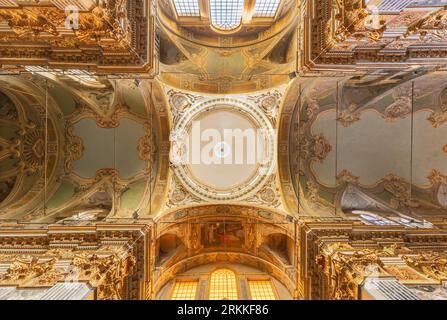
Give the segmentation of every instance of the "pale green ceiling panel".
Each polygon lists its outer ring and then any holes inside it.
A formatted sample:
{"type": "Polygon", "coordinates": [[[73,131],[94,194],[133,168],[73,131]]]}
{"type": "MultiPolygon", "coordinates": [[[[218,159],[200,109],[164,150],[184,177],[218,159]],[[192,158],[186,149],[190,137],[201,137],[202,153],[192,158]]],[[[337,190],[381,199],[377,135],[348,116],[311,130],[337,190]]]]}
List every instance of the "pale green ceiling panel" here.
{"type": "Polygon", "coordinates": [[[124,193],[121,199],[121,205],[123,209],[136,209],[141,201],[144,195],[144,192],[146,187],[146,183],[147,182],[143,181],[137,183],[133,185],[125,192],[124,193]]]}
{"type": "Polygon", "coordinates": [[[76,104],[74,99],[72,95],[66,90],[60,86],[56,85],[54,85],[48,89],[48,91],[60,108],[64,115],[68,115],[72,113],[76,110],[76,104]]]}
{"type": "Polygon", "coordinates": [[[64,180],[56,192],[51,198],[48,202],[47,205],[48,208],[57,208],[67,203],[72,198],[75,193],[75,186],[69,182],[64,180]]]}
{"type": "Polygon", "coordinates": [[[134,87],[124,90],[123,95],[124,100],[126,104],[132,111],[141,115],[146,115],[146,109],[144,100],[142,95],[137,87],[134,87]]]}
{"type": "Polygon", "coordinates": [[[82,158],[74,163],[74,172],[80,176],[86,178],[94,178],[98,170],[105,168],[113,168],[117,169],[121,177],[127,179],[133,177],[145,168],[145,162],[139,158],[137,150],[139,139],[145,135],[145,129],[143,125],[132,120],[128,119],[122,119],[118,127],[109,129],[98,127],[94,119],[84,119],[75,125],[75,133],[83,140],[85,150],[82,158]]]}

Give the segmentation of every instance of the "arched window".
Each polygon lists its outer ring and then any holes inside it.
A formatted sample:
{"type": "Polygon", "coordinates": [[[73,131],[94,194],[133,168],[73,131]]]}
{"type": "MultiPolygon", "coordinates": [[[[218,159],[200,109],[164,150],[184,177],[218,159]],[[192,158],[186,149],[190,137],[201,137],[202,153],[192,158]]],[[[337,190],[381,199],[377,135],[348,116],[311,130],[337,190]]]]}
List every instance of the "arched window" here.
{"type": "Polygon", "coordinates": [[[223,268],[214,271],[211,275],[210,283],[209,300],[238,300],[238,292],[237,287],[236,274],[232,270],[223,268]]]}

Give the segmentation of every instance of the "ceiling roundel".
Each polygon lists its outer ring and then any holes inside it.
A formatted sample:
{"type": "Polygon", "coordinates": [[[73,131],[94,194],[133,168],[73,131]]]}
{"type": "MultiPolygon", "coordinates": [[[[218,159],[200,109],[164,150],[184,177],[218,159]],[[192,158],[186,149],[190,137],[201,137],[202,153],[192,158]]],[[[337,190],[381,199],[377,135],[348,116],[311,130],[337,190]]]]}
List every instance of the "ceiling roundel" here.
{"type": "Polygon", "coordinates": [[[224,98],[204,100],[194,106],[180,118],[171,136],[172,145],[171,154],[171,162],[177,177],[189,192],[204,200],[213,201],[241,200],[254,194],[260,189],[275,169],[274,155],[275,151],[275,137],[274,130],[267,117],[252,105],[233,99],[224,98]]]}

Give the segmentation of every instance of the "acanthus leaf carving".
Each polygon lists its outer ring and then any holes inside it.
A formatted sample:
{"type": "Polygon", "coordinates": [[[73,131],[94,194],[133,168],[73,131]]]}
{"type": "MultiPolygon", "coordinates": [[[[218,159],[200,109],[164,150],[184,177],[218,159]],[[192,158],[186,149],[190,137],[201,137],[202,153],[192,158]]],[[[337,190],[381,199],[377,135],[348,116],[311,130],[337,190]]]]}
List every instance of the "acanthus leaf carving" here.
{"type": "Polygon", "coordinates": [[[420,272],[433,279],[441,281],[443,280],[447,280],[447,255],[443,252],[429,252],[413,256],[409,255],[405,255],[401,258],[410,266],[420,272]]]}
{"type": "Polygon", "coordinates": [[[115,254],[103,257],[94,254],[90,256],[76,256],[73,260],[73,265],[78,269],[80,278],[87,278],[93,286],[97,287],[98,293],[98,299],[103,300],[120,300],[123,296],[123,290],[125,278],[131,274],[136,263],[136,258],[132,255],[129,254],[122,258],[115,254]]]}
{"type": "Polygon", "coordinates": [[[356,252],[348,254],[337,252],[330,257],[330,269],[326,272],[330,273],[332,290],[331,298],[337,300],[358,300],[358,288],[362,283],[370,270],[380,270],[383,266],[383,264],[376,252],[365,251],[367,252],[356,252]]]}
{"type": "Polygon", "coordinates": [[[249,99],[253,101],[260,106],[261,110],[268,116],[273,125],[275,125],[277,120],[277,116],[278,110],[282,100],[282,93],[278,90],[272,91],[255,96],[250,96],[249,99]]]}
{"type": "Polygon", "coordinates": [[[64,149],[65,153],[65,172],[70,173],[73,168],[73,162],[81,159],[83,155],[85,147],[82,139],[76,135],[75,130],[73,126],[68,126],[66,130],[65,138],[66,136],[66,141],[64,149]]]}
{"type": "Polygon", "coordinates": [[[304,160],[309,161],[316,161],[323,162],[331,151],[332,147],[327,140],[323,134],[315,135],[309,137],[302,133],[299,136],[299,157],[304,160]]]}

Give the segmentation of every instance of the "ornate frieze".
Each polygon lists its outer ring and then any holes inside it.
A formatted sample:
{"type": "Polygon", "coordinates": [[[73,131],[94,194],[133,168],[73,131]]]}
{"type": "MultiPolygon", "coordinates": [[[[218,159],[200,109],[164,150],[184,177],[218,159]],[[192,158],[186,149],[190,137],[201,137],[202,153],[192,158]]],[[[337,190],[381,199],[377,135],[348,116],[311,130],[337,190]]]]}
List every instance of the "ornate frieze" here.
{"type": "Polygon", "coordinates": [[[356,300],[359,298],[358,293],[358,288],[363,282],[369,271],[374,267],[380,268],[384,266],[377,254],[369,252],[365,253],[359,252],[355,252],[351,254],[345,254],[338,252],[331,256],[330,263],[330,270],[326,271],[331,275],[331,286],[333,291],[331,293],[331,299],[338,300],[356,300]]]}
{"type": "Polygon", "coordinates": [[[150,229],[140,224],[128,225],[120,223],[118,224],[106,224],[91,226],[70,226],[54,225],[42,230],[27,230],[2,228],[2,241],[0,241],[0,263],[3,267],[9,265],[4,273],[0,273],[0,286],[12,286],[37,288],[42,287],[53,287],[56,283],[71,282],[82,282],[87,283],[96,290],[96,299],[106,300],[119,299],[136,299],[143,298],[139,295],[146,290],[145,286],[149,283],[149,271],[146,266],[150,259],[145,253],[144,245],[150,236],[150,229]],[[4,236],[13,230],[14,233],[14,252],[23,252],[23,254],[11,253],[12,243],[9,238],[4,236]],[[129,289],[131,287],[137,290],[129,289]]]}
{"type": "Polygon", "coordinates": [[[372,64],[379,67],[393,66],[397,61],[401,68],[406,68],[423,59],[425,64],[433,65],[442,64],[441,60],[447,58],[447,52],[444,45],[447,41],[445,30],[446,11],[439,5],[432,8],[414,6],[411,11],[402,9],[396,14],[382,14],[373,10],[371,4],[366,5],[364,1],[358,0],[316,0],[303,7],[302,16],[311,18],[303,19],[304,41],[305,54],[303,56],[304,72],[312,70],[331,70],[335,69],[353,71],[360,70],[365,66],[372,64]]]}
{"type": "Polygon", "coordinates": [[[410,266],[431,278],[439,281],[443,281],[447,280],[447,255],[443,252],[427,252],[415,256],[407,255],[403,256],[404,261],[410,266]]]}
{"type": "Polygon", "coordinates": [[[364,287],[366,278],[394,277],[403,284],[422,284],[434,281],[438,282],[443,276],[445,261],[443,253],[445,246],[441,245],[447,237],[447,233],[439,229],[409,229],[402,226],[363,226],[353,221],[339,219],[335,217],[331,219],[306,218],[298,224],[298,236],[300,240],[299,254],[303,259],[300,265],[302,269],[298,281],[304,288],[304,299],[360,299],[360,290],[364,287]]]}
{"type": "Polygon", "coordinates": [[[0,19],[6,22],[9,28],[4,28],[0,33],[0,48],[1,64],[16,64],[18,60],[23,65],[40,65],[55,69],[93,69],[102,73],[119,73],[123,72],[142,73],[152,73],[154,69],[154,21],[150,11],[151,5],[146,5],[144,0],[108,1],[98,2],[87,10],[79,8],[76,2],[65,8],[61,8],[52,4],[30,5],[18,2],[16,7],[10,8],[0,8],[0,19]]]}

